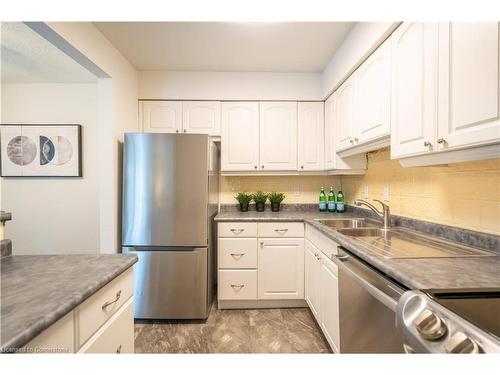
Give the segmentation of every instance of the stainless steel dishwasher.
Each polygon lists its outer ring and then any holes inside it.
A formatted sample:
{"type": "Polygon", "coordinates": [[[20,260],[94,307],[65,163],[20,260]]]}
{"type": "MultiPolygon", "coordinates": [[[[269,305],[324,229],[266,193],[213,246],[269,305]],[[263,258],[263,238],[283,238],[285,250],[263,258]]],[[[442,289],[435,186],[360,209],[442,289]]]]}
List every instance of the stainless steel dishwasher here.
{"type": "Polygon", "coordinates": [[[338,253],[333,259],[338,267],[339,290],[340,348],[340,353],[404,353],[403,340],[395,324],[395,314],[397,302],[405,290],[355,256],[339,247],[338,253]]]}

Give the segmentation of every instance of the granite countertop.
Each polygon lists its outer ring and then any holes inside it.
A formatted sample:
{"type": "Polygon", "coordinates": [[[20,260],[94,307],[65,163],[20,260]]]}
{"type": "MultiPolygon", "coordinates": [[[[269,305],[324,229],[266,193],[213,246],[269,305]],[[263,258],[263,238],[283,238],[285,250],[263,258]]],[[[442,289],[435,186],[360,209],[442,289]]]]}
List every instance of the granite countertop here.
{"type": "MultiPolygon", "coordinates": [[[[500,288],[500,252],[497,256],[487,257],[451,258],[388,259],[377,255],[368,248],[370,247],[355,239],[342,234],[331,228],[321,224],[318,220],[330,218],[349,218],[363,216],[353,212],[339,213],[322,213],[311,209],[302,211],[260,212],[251,211],[247,212],[231,211],[221,212],[214,219],[219,222],[238,221],[258,222],[273,221],[303,221],[311,225],[352,253],[409,289],[446,288],[500,288]]],[[[439,225],[431,224],[438,227],[439,225]]]]}
{"type": "Polygon", "coordinates": [[[0,260],[1,272],[0,320],[1,318],[0,353],[11,351],[11,348],[20,348],[44,330],[73,309],[98,290],[136,263],[138,258],[134,255],[111,254],[109,255],[16,255],[4,257],[0,260]]]}

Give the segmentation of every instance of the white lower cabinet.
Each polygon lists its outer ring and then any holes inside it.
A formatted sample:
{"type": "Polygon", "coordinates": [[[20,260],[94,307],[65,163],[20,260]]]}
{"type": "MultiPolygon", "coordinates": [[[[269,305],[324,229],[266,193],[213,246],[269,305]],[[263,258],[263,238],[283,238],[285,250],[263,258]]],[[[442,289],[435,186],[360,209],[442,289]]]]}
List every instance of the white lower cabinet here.
{"type": "Polygon", "coordinates": [[[320,252],[310,241],[306,240],[305,243],[305,270],[304,268],[305,276],[305,299],[313,314],[319,322],[320,317],[319,315],[320,307],[320,282],[321,260],[320,252]]]}
{"type": "Polygon", "coordinates": [[[88,298],[74,309],[35,337],[18,352],[22,353],[134,353],[133,276],[133,268],[130,268],[117,277],[88,298]]]}
{"type": "Polygon", "coordinates": [[[322,257],[321,262],[319,294],[320,294],[320,318],[319,320],[321,329],[330,345],[335,352],[339,352],[340,347],[339,306],[337,266],[330,260],[326,257],[322,257]]]}
{"type": "Polygon", "coordinates": [[[219,270],[218,277],[218,296],[219,300],[253,300],[257,299],[257,270],[244,270],[236,269],[230,270],[224,269],[226,270],[219,270]]]}
{"type": "Polygon", "coordinates": [[[300,299],[304,298],[304,240],[291,238],[287,239],[267,238],[263,239],[259,239],[258,260],[258,295],[259,299],[300,299]]]}

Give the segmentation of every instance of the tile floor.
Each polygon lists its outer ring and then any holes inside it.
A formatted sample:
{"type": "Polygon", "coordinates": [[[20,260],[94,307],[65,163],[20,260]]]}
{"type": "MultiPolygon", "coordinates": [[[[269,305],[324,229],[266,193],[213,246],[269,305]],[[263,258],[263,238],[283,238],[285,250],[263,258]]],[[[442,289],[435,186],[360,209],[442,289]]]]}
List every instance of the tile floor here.
{"type": "Polygon", "coordinates": [[[244,310],[217,310],[214,306],[207,321],[142,321],[136,320],[135,329],[135,353],[331,353],[327,343],[315,322],[308,308],[274,309],[244,310]]]}

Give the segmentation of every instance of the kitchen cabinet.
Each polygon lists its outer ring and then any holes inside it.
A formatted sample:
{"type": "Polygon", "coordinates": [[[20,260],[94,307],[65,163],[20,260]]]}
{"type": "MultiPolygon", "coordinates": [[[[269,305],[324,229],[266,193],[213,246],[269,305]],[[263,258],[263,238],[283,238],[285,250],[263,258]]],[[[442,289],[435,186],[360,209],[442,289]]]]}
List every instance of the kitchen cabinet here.
{"type": "Polygon", "coordinates": [[[258,295],[259,299],[304,299],[304,238],[259,238],[258,263],[258,295]]]}
{"type": "Polygon", "coordinates": [[[220,101],[182,101],[182,122],[183,126],[182,133],[205,134],[213,136],[220,136],[220,127],[221,123],[220,112],[220,101]]]}
{"type": "Polygon", "coordinates": [[[357,131],[355,121],[355,84],[354,80],[355,76],[352,75],[332,94],[336,96],[335,100],[336,102],[336,145],[337,151],[345,149],[353,145],[359,140],[354,135],[357,131]]]}
{"type": "Polygon", "coordinates": [[[142,101],[139,103],[140,107],[140,121],[142,125],[142,132],[163,133],[179,133],[182,129],[182,101],[142,101]]]}
{"type": "Polygon", "coordinates": [[[392,70],[391,135],[391,157],[395,158],[429,152],[436,149],[437,103],[437,41],[438,33],[437,24],[431,23],[404,22],[392,35],[392,70]]]}
{"type": "Polygon", "coordinates": [[[71,311],[42,332],[22,348],[21,353],[33,354],[40,353],[55,354],[74,353],[75,332],[74,331],[74,312],[71,311]],[[50,349],[55,349],[60,350],[54,352],[50,351],[50,349]]]}
{"type": "Polygon", "coordinates": [[[324,169],[324,102],[298,102],[298,166],[300,171],[320,171],[324,169]]]}
{"type": "Polygon", "coordinates": [[[226,102],[221,104],[221,171],[252,171],[260,169],[259,158],[259,102],[226,102]]]}
{"type": "Polygon", "coordinates": [[[305,282],[305,286],[304,291],[305,299],[310,309],[317,321],[320,321],[320,283],[321,261],[321,253],[309,240],[305,240],[304,274],[305,282]]]}
{"type": "Polygon", "coordinates": [[[333,262],[324,256],[320,262],[320,284],[319,288],[320,298],[320,304],[321,308],[320,313],[320,326],[323,332],[334,352],[339,352],[340,348],[340,339],[339,310],[338,279],[337,266],[333,262]]]}
{"type": "Polygon", "coordinates": [[[500,99],[499,22],[467,23],[439,23],[439,60],[438,73],[439,79],[438,90],[439,94],[438,111],[438,131],[436,147],[438,151],[442,151],[500,142],[500,99]]]}
{"type": "Polygon", "coordinates": [[[390,135],[390,123],[391,77],[391,45],[389,39],[384,42],[357,70],[355,74],[355,94],[356,122],[354,139],[356,140],[356,144],[362,144],[378,138],[390,135]]]}
{"type": "Polygon", "coordinates": [[[260,170],[283,171],[297,170],[297,102],[260,102],[260,111],[259,115],[260,119],[259,137],[260,141],[260,170]]]}

